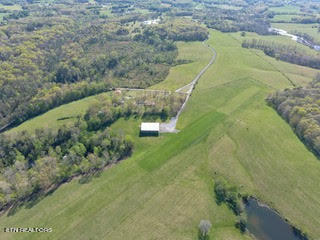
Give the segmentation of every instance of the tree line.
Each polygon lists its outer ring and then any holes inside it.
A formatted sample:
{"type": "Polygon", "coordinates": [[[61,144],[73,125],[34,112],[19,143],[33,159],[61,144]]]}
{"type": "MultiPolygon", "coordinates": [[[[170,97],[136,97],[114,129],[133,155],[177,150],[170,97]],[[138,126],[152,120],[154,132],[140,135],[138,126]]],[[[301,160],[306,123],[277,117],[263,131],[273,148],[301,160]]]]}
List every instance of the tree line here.
{"type": "Polygon", "coordinates": [[[294,131],[303,143],[319,158],[320,156],[320,75],[319,74],[308,86],[304,87],[299,87],[291,89],[286,89],[282,91],[278,91],[272,94],[267,98],[267,102],[288,122],[294,131]]]}
{"type": "Polygon", "coordinates": [[[227,205],[233,212],[237,217],[238,218],[235,224],[235,225],[241,232],[242,233],[246,232],[246,228],[247,224],[244,209],[243,199],[237,187],[227,182],[225,178],[219,178],[215,180],[214,189],[215,196],[217,204],[220,205],[223,203],[227,205]]]}

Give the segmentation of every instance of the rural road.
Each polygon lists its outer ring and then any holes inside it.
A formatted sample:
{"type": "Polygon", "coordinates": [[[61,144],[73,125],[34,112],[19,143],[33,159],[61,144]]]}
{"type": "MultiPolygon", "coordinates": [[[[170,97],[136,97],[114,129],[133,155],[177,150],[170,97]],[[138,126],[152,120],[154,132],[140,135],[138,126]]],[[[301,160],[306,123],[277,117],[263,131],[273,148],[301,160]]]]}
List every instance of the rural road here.
{"type": "MultiPolygon", "coordinates": [[[[176,125],[178,121],[180,115],[184,109],[198,81],[201,77],[208,69],[214,62],[216,58],[216,51],[206,43],[204,41],[203,43],[206,47],[212,51],[213,55],[209,62],[197,75],[191,82],[184,86],[174,91],[177,93],[186,93],[187,95],[185,100],[181,107],[176,116],[171,118],[169,122],[165,123],[160,123],[160,132],[163,133],[177,133],[176,125]]],[[[164,90],[145,89],[131,88],[117,88],[117,90],[132,91],[144,91],[155,92],[168,93],[168,91],[164,90]]]]}
{"type": "Polygon", "coordinates": [[[192,81],[192,82],[176,90],[177,93],[181,92],[181,93],[186,91],[187,95],[187,96],[183,104],[175,117],[171,118],[171,120],[167,123],[161,123],[160,126],[160,132],[165,133],[175,133],[179,131],[176,129],[176,125],[178,121],[180,115],[184,109],[198,81],[201,77],[214,62],[216,58],[216,52],[214,49],[204,42],[202,43],[213,52],[213,55],[211,59],[208,64],[204,67],[192,81]]]}

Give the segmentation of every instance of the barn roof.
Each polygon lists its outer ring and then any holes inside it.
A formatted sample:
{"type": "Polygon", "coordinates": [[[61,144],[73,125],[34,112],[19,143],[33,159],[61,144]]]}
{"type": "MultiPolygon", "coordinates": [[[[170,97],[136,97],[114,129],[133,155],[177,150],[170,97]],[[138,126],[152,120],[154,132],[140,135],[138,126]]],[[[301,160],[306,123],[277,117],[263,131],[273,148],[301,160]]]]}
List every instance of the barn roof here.
{"type": "Polygon", "coordinates": [[[160,124],[155,122],[142,122],[141,125],[141,131],[154,131],[159,132],[160,130],[160,124]]]}

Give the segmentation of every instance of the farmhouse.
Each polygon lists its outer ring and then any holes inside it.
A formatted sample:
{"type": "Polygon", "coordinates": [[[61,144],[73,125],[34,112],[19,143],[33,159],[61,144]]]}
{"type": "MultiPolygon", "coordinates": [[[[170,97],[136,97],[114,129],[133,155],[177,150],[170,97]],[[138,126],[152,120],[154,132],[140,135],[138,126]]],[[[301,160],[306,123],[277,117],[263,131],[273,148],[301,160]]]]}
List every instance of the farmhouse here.
{"type": "Polygon", "coordinates": [[[160,131],[160,124],[156,122],[142,122],[141,125],[140,132],[140,136],[158,136],[160,131]]]}

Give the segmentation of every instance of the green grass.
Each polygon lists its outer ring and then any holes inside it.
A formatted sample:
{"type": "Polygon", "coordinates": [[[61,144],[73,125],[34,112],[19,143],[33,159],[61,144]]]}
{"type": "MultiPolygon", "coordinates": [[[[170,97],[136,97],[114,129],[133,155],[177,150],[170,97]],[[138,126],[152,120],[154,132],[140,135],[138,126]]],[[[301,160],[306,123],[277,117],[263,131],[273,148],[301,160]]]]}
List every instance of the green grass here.
{"type": "Polygon", "coordinates": [[[10,10],[11,11],[18,10],[22,10],[22,7],[21,6],[17,4],[13,5],[6,5],[0,4],[0,9],[10,10]]]}
{"type": "Polygon", "coordinates": [[[318,31],[318,25],[316,24],[302,24],[284,23],[273,23],[272,25],[273,27],[283,29],[290,33],[290,32],[292,33],[295,31],[309,34],[311,36],[315,39],[316,42],[320,44],[320,34],[318,31]]]}
{"type": "Polygon", "coordinates": [[[282,21],[289,22],[293,19],[291,18],[299,18],[299,15],[289,14],[285,14],[287,15],[276,15],[270,20],[273,22],[277,22],[282,21]]]}
{"type": "Polygon", "coordinates": [[[194,78],[201,70],[201,69],[207,65],[211,58],[213,54],[211,51],[200,42],[178,42],[178,50],[179,52],[178,59],[191,60],[191,62],[186,64],[179,65],[171,68],[169,74],[166,79],[162,82],[151,87],[151,89],[158,89],[175,90],[191,82],[194,78]]]}
{"type": "MultiPolygon", "coordinates": [[[[260,69],[264,66],[270,66],[274,69],[276,69],[286,78],[293,83],[298,86],[302,86],[306,85],[309,81],[315,77],[319,70],[313,69],[306,67],[292,64],[282,61],[277,60],[271,57],[266,56],[262,51],[258,50],[250,49],[251,52],[264,59],[268,64],[261,64],[260,69]]],[[[241,37],[240,33],[231,33],[232,37],[240,43],[245,39],[252,39],[252,38],[265,40],[272,41],[276,43],[295,46],[299,49],[310,55],[317,55],[318,53],[314,50],[310,49],[310,48],[298,43],[294,42],[290,38],[282,36],[260,36],[254,33],[246,33],[246,37],[241,37]]],[[[275,80],[275,82],[269,86],[273,88],[278,88],[282,89],[286,86],[276,86],[277,83],[281,83],[277,80],[278,77],[273,76],[271,72],[266,71],[259,74],[264,74],[270,80],[267,82],[275,80]]],[[[253,70],[251,74],[255,74],[253,73],[258,71],[257,70],[253,70]]]]}
{"type": "Polygon", "coordinates": [[[242,8],[243,7],[232,6],[234,5],[222,4],[212,4],[213,7],[222,8],[220,9],[235,10],[241,10],[242,8]]]}
{"type": "MultiPolygon", "coordinates": [[[[77,179],[65,184],[52,194],[31,207],[23,207],[11,216],[0,216],[0,228],[14,226],[53,227],[53,233],[45,234],[14,234],[0,232],[0,239],[131,239],[147,240],[154,239],[196,239],[198,223],[202,219],[209,219],[212,223],[211,240],[229,239],[233,240],[252,239],[247,235],[242,235],[234,228],[235,218],[231,211],[224,206],[216,206],[213,194],[213,176],[223,176],[236,185],[243,191],[255,195],[276,209],[293,223],[315,237],[320,235],[320,187],[318,183],[320,179],[320,161],[313,156],[298,139],[288,125],[277,114],[274,110],[267,106],[264,99],[270,92],[292,86],[287,76],[296,76],[295,81],[300,84],[311,80],[316,71],[277,61],[257,52],[242,48],[237,35],[211,31],[210,43],[218,53],[216,61],[201,78],[179,122],[180,133],[162,135],[158,138],[138,138],[139,120],[120,120],[110,127],[115,131],[119,131],[134,136],[135,148],[133,156],[103,172],[99,177],[86,184],[80,184],[77,179]]],[[[176,83],[180,79],[172,78],[165,86],[176,83]]],[[[181,76],[190,77],[185,69],[181,69],[181,76]]]]}
{"type": "Polygon", "coordinates": [[[320,235],[320,229],[316,226],[320,225],[320,188],[317,182],[319,181],[320,163],[305,147],[298,139],[288,125],[277,114],[274,110],[267,106],[264,100],[268,93],[280,88],[291,87],[285,75],[299,74],[298,66],[287,64],[276,64],[277,61],[247,49],[242,49],[236,38],[223,34],[215,32],[212,42],[218,53],[217,62],[205,75],[199,83],[183,115],[179,125],[182,129],[190,124],[195,115],[200,117],[207,112],[214,110],[228,114],[220,129],[219,141],[215,141],[217,137],[216,133],[210,134],[207,146],[212,172],[225,176],[231,181],[274,207],[294,224],[306,231],[315,237],[320,235]]]}
{"type": "Polygon", "coordinates": [[[103,16],[111,16],[112,15],[111,10],[112,9],[106,8],[102,8],[104,9],[100,11],[100,15],[103,16]]]}
{"type": "Polygon", "coordinates": [[[17,127],[12,129],[7,132],[10,133],[16,133],[25,130],[31,132],[38,128],[48,128],[55,129],[62,125],[75,121],[76,117],[80,115],[85,113],[89,106],[95,103],[99,102],[99,99],[108,96],[108,93],[103,93],[98,95],[85,98],[81,100],[72,102],[53,109],[41,115],[31,119],[23,123],[17,127]],[[58,120],[64,118],[68,118],[64,120],[58,120]]]}
{"type": "Polygon", "coordinates": [[[270,11],[277,13],[289,13],[293,14],[296,13],[300,13],[300,8],[298,6],[290,5],[284,5],[286,6],[278,7],[273,7],[269,8],[269,12],[270,11]]]}
{"type": "MultiPolygon", "coordinates": [[[[87,184],[80,184],[75,180],[60,187],[55,193],[41,201],[30,209],[22,208],[14,216],[1,218],[0,226],[11,226],[17,221],[21,225],[49,226],[53,228],[54,233],[41,235],[31,234],[26,235],[18,234],[12,234],[0,235],[1,239],[32,239],[36,238],[53,239],[172,239],[195,239],[197,232],[197,225],[202,218],[209,219],[214,223],[213,239],[249,239],[248,235],[243,237],[233,226],[235,219],[233,215],[225,206],[219,207],[215,204],[212,194],[212,182],[210,173],[206,171],[207,160],[206,155],[206,130],[214,129],[223,119],[223,114],[211,112],[196,121],[178,135],[166,135],[159,138],[135,138],[136,144],[135,154],[130,158],[102,173],[100,177],[94,179],[87,184]],[[161,147],[165,149],[168,145],[172,147],[162,154],[161,147]],[[152,161],[156,155],[158,161],[152,161]]],[[[137,136],[138,132],[138,122],[134,120],[127,121],[121,120],[112,127],[137,136]]]]}
{"type": "MultiPolygon", "coordinates": [[[[252,38],[265,40],[276,43],[284,45],[289,45],[294,46],[298,49],[299,49],[309,55],[319,55],[319,52],[315,51],[315,50],[308,47],[300,43],[298,43],[294,41],[289,37],[278,35],[271,35],[265,36],[259,35],[255,33],[246,33],[246,36],[241,38],[240,33],[236,33],[232,35],[234,36],[242,42],[245,39],[252,39],[252,38]]],[[[278,24],[274,24],[273,26],[279,26],[278,24]]]]}

